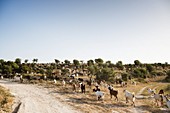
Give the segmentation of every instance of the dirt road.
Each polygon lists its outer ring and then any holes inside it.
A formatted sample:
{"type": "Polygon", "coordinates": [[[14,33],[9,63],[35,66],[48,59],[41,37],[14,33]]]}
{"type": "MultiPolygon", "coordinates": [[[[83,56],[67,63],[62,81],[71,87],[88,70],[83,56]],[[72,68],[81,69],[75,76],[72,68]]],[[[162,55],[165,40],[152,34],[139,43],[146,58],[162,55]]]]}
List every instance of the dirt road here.
{"type": "Polygon", "coordinates": [[[0,85],[5,87],[9,89],[12,94],[16,97],[15,103],[13,107],[13,113],[79,113],[81,112],[74,109],[74,108],[64,103],[57,99],[57,93],[56,96],[52,95],[48,90],[42,87],[35,85],[20,84],[15,82],[8,81],[2,80],[0,80],[0,85]]]}

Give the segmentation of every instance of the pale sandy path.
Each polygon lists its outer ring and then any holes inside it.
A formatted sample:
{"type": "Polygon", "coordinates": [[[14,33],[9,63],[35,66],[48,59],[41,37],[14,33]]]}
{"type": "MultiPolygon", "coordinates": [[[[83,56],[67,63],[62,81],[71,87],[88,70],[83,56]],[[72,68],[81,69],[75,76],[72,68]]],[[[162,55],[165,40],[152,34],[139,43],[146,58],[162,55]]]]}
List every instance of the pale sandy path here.
{"type": "Polygon", "coordinates": [[[20,102],[21,104],[17,113],[79,113],[81,112],[74,109],[74,108],[64,103],[57,99],[57,93],[56,96],[52,95],[48,90],[42,87],[40,87],[36,85],[30,85],[16,83],[8,81],[0,80],[0,85],[5,87],[9,89],[12,94],[16,97],[15,104],[13,107],[14,110],[20,102]]]}

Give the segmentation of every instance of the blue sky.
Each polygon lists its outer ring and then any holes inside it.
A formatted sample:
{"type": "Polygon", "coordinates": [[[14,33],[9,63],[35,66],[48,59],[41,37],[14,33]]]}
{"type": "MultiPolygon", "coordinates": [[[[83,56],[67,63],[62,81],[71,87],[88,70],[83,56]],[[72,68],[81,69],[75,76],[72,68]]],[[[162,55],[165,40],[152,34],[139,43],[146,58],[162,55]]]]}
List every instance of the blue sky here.
{"type": "Polygon", "coordinates": [[[110,60],[114,63],[121,60],[124,64],[129,63],[134,63],[134,60],[138,60],[144,63],[154,63],[159,62],[163,63],[167,62],[170,63],[170,56],[169,52],[170,48],[170,0],[0,0],[0,59],[13,60],[20,57],[23,61],[27,58],[31,63],[33,58],[38,58],[38,62],[54,62],[54,59],[59,59],[61,62],[67,59],[71,61],[74,59],[82,60],[86,61],[92,59],[101,58],[105,61],[110,60]]]}

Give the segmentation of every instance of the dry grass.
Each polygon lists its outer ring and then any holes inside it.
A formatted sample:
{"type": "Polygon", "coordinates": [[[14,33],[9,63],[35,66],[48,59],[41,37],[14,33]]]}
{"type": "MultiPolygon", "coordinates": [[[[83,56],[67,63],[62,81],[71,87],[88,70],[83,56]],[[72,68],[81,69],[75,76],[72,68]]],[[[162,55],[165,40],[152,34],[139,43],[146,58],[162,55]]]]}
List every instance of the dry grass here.
{"type": "Polygon", "coordinates": [[[0,86],[0,111],[1,113],[5,112],[3,113],[7,113],[11,112],[12,108],[13,100],[13,96],[10,95],[9,91],[5,89],[5,88],[0,86]]]}
{"type": "MultiPolygon", "coordinates": [[[[160,107],[155,106],[154,101],[150,99],[137,99],[136,102],[136,107],[131,106],[131,103],[126,104],[125,101],[123,90],[126,89],[131,92],[133,92],[136,94],[143,88],[147,86],[149,87],[153,87],[158,86],[160,89],[162,85],[162,88],[170,83],[160,83],[156,82],[148,83],[139,83],[135,86],[130,84],[128,84],[128,87],[123,88],[119,85],[113,85],[115,90],[118,90],[119,94],[118,95],[119,101],[117,102],[114,97],[111,99],[110,98],[109,92],[107,88],[101,87],[99,88],[105,93],[105,97],[104,100],[99,100],[98,102],[94,93],[92,90],[94,87],[93,85],[90,89],[90,87],[86,85],[86,94],[82,94],[78,89],[75,93],[72,89],[72,86],[67,84],[65,87],[63,87],[61,81],[59,81],[55,84],[52,83],[54,82],[46,82],[45,87],[48,88],[54,88],[55,92],[56,93],[60,94],[62,97],[62,101],[63,101],[72,106],[73,106],[79,110],[80,110],[86,113],[102,113],[106,112],[111,113],[114,111],[116,111],[121,113],[123,112],[127,113],[131,113],[135,112],[134,110],[144,111],[142,112],[145,113],[163,113],[170,112],[170,111],[163,110],[162,111],[160,107]]],[[[45,83],[41,83],[42,86],[45,83]]],[[[165,106],[164,106],[165,108],[167,107],[165,106]]]]}

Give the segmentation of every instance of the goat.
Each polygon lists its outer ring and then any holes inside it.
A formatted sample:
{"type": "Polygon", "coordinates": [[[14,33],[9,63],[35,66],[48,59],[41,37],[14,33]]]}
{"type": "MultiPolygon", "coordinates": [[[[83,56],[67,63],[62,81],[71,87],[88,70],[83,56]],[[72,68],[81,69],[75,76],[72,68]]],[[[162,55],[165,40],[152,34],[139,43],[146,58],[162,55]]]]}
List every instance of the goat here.
{"type": "Polygon", "coordinates": [[[147,89],[149,94],[154,94],[155,92],[155,90],[153,90],[149,88],[147,89]]]}
{"type": "Polygon", "coordinates": [[[95,86],[97,87],[93,89],[93,92],[100,91],[100,90],[99,86],[95,86]]]}
{"type": "Polygon", "coordinates": [[[164,95],[164,93],[163,89],[161,89],[158,94],[160,94],[164,95]]]}
{"type": "Polygon", "coordinates": [[[85,84],[81,83],[83,84],[80,84],[81,90],[81,92],[85,94],[85,84]]]}
{"type": "Polygon", "coordinates": [[[136,81],[131,81],[131,84],[136,86],[137,82],[136,84],[136,81]]]}
{"type": "Polygon", "coordinates": [[[20,82],[23,83],[23,78],[21,74],[20,77],[20,82]]]}
{"type": "Polygon", "coordinates": [[[82,78],[78,78],[78,81],[83,82],[84,80],[82,78]]]}
{"type": "Polygon", "coordinates": [[[168,108],[170,109],[170,101],[167,96],[163,96],[164,99],[166,103],[168,108]]]}
{"type": "Polygon", "coordinates": [[[43,77],[44,80],[47,80],[47,76],[45,74],[43,77]]]}
{"type": "Polygon", "coordinates": [[[100,100],[101,97],[103,100],[104,96],[104,93],[100,91],[95,91],[97,90],[93,91],[95,90],[92,91],[95,92],[96,97],[97,95],[97,100],[100,100]]]}
{"type": "Polygon", "coordinates": [[[163,104],[163,95],[154,93],[153,97],[154,97],[156,105],[158,106],[160,104],[157,102],[161,102],[161,107],[163,104]]]}
{"type": "Polygon", "coordinates": [[[76,92],[76,84],[74,83],[72,84],[73,88],[74,89],[72,90],[76,92]]]}
{"type": "Polygon", "coordinates": [[[54,84],[58,83],[57,82],[55,78],[54,80],[54,84]]]}
{"type": "Polygon", "coordinates": [[[126,103],[128,103],[128,100],[131,100],[133,104],[131,105],[135,106],[135,97],[134,93],[132,93],[128,91],[125,89],[123,92],[125,93],[126,103]]]}
{"type": "Polygon", "coordinates": [[[66,83],[64,79],[62,82],[63,87],[64,87],[66,83]]]}
{"type": "Polygon", "coordinates": [[[3,75],[1,75],[1,79],[3,79],[3,75]]]}
{"type": "Polygon", "coordinates": [[[111,99],[113,94],[114,96],[116,101],[117,100],[118,102],[118,96],[117,98],[118,92],[117,90],[113,90],[113,89],[110,85],[108,88],[110,92],[110,95],[111,99]]]}
{"type": "Polygon", "coordinates": [[[127,82],[121,82],[121,87],[127,87],[127,82]]]}

